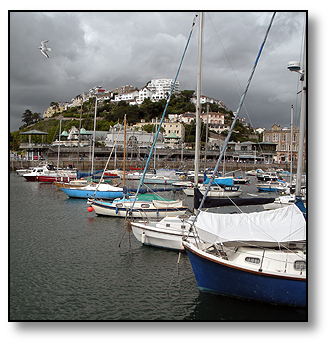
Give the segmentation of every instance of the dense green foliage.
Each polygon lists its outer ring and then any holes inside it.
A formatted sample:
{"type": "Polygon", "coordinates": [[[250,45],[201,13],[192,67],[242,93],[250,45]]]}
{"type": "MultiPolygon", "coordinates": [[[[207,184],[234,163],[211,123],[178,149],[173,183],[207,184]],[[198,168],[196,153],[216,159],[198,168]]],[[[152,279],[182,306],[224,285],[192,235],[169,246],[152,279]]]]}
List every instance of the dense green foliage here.
{"type": "MultiPolygon", "coordinates": [[[[17,131],[10,133],[10,150],[18,150],[20,138],[19,132],[23,132],[33,129],[44,131],[49,133],[45,142],[50,143],[55,140],[59,132],[59,121],[56,116],[63,115],[61,131],[69,131],[72,126],[78,128],[81,120],[81,126],[87,130],[92,130],[95,108],[95,100],[91,99],[83,103],[82,107],[72,107],[65,111],[61,114],[55,113],[54,117],[40,120],[40,114],[27,110],[22,114],[22,120],[25,124],[17,131]]],[[[118,103],[114,103],[109,100],[98,103],[97,110],[97,115],[96,130],[103,131],[108,131],[110,127],[118,122],[122,123],[126,113],[128,125],[133,125],[139,122],[143,119],[148,123],[154,118],[161,119],[166,105],[166,100],[161,100],[156,102],[146,99],[140,106],[136,105],[130,105],[123,100],[118,103]]],[[[194,94],[194,90],[185,90],[172,97],[169,103],[166,114],[181,114],[187,112],[195,113],[195,106],[190,100],[194,94]]],[[[251,129],[246,128],[238,121],[235,126],[235,132],[232,137],[232,141],[246,141],[248,133],[252,133],[251,129]]],[[[185,142],[195,143],[195,124],[185,124],[185,142]]],[[[230,123],[233,115],[231,111],[228,111],[214,104],[210,104],[210,112],[221,112],[226,114],[226,124],[230,123]]],[[[201,130],[201,140],[205,142],[205,125],[201,130]]],[[[146,125],[143,130],[150,132],[154,130],[146,125]]],[[[51,105],[56,111],[58,104],[52,101],[51,105]]],[[[203,105],[202,111],[206,112],[206,105],[203,105]]]]}

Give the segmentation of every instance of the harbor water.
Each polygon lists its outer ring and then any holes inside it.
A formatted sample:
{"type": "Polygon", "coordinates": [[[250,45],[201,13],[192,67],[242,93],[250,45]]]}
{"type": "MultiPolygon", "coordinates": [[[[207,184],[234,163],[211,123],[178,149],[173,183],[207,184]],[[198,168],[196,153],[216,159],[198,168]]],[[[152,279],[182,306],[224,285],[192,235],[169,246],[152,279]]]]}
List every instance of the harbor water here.
{"type": "MultiPolygon", "coordinates": [[[[14,321],[307,321],[306,309],[272,305],[203,293],[199,291],[187,254],[182,253],[180,257],[178,252],[141,245],[126,229],[126,221],[122,218],[116,218],[96,216],[94,212],[88,213],[86,199],[70,199],[53,184],[26,181],[15,173],[10,173],[9,280],[9,320],[14,321]]],[[[258,194],[255,185],[255,178],[251,177],[251,186],[242,185],[243,195],[258,194]]],[[[187,198],[183,192],[176,192],[174,197],[184,199],[192,209],[192,198],[187,198]]],[[[278,193],[262,193],[263,197],[278,193]]],[[[257,207],[249,206],[251,212],[257,207]]]]}

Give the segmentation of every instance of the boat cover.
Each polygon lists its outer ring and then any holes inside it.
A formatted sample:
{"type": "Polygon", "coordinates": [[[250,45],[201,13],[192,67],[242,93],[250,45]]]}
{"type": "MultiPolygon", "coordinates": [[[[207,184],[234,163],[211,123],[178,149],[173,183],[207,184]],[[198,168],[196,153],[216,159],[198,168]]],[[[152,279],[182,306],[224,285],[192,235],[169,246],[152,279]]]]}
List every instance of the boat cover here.
{"type": "MultiPolygon", "coordinates": [[[[228,198],[230,197],[216,198],[206,197],[204,202],[202,208],[219,207],[228,206],[233,206],[235,205],[240,206],[257,205],[261,205],[271,203],[275,201],[275,198],[228,198]]],[[[203,195],[198,188],[194,188],[194,209],[198,209],[202,200],[203,195]]]]}
{"type": "MultiPolygon", "coordinates": [[[[228,186],[232,186],[234,185],[232,177],[226,177],[228,178],[222,177],[218,177],[213,179],[212,185],[228,186]]],[[[205,173],[204,174],[204,184],[208,184],[210,180],[211,179],[207,177],[205,173]]]]}
{"type": "Polygon", "coordinates": [[[165,208],[169,207],[174,208],[178,208],[183,207],[182,202],[182,200],[165,201],[161,200],[153,200],[153,203],[156,208],[165,208]]]}
{"type": "Polygon", "coordinates": [[[233,241],[277,242],[278,243],[304,241],[306,240],[306,222],[302,213],[295,204],[290,206],[281,208],[274,210],[259,212],[236,214],[220,214],[201,211],[195,223],[200,238],[205,242],[214,243],[233,241]]]}

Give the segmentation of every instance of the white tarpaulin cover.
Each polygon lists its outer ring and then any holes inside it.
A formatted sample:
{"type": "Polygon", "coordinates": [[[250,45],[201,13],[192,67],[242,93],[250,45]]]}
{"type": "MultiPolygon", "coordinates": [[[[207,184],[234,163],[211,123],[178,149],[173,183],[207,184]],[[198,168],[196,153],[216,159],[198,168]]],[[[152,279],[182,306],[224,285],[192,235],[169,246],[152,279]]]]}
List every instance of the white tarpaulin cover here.
{"type": "Polygon", "coordinates": [[[199,235],[203,241],[211,243],[231,241],[245,241],[278,242],[282,243],[292,241],[302,241],[306,240],[306,222],[302,213],[295,204],[290,206],[268,211],[245,214],[220,214],[201,211],[195,224],[199,235]]]}

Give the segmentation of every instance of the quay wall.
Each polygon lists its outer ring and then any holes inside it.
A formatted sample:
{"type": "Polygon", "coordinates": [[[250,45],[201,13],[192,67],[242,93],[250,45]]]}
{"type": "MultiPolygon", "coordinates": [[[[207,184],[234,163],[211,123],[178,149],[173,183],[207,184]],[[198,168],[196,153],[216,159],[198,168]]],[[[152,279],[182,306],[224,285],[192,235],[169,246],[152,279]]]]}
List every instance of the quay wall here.
{"type": "MultiPolygon", "coordinates": [[[[263,164],[257,163],[258,164],[249,163],[227,162],[225,166],[225,171],[228,172],[236,170],[248,171],[253,169],[260,168],[266,171],[272,168],[281,168],[288,171],[290,170],[290,163],[263,164]]],[[[149,164],[149,168],[151,169],[155,167],[157,169],[161,168],[189,170],[194,170],[194,160],[188,160],[183,162],[171,160],[158,159],[155,163],[152,159],[149,164]]],[[[60,164],[59,166],[64,168],[70,165],[78,170],[87,171],[91,169],[91,160],[87,159],[80,160],[65,158],[60,158],[60,164]]],[[[10,163],[10,170],[14,171],[18,169],[32,167],[38,164],[38,160],[12,160],[10,163]]],[[[116,169],[123,169],[123,160],[119,159],[115,160],[111,159],[107,167],[109,170],[116,169]]],[[[108,158],[96,158],[94,161],[94,170],[99,170],[104,169],[108,158]]],[[[125,163],[125,168],[127,172],[130,168],[130,166],[137,167],[141,167],[142,162],[135,159],[132,160],[128,159],[125,163]]],[[[216,160],[211,160],[206,163],[205,168],[215,168],[216,160]]],[[[49,160],[53,165],[57,166],[57,160],[49,160]]],[[[204,169],[204,162],[200,161],[200,170],[204,169]]],[[[294,162],[293,169],[294,174],[296,171],[296,163],[294,162]]],[[[220,170],[222,170],[222,163],[220,166],[220,170]]]]}

